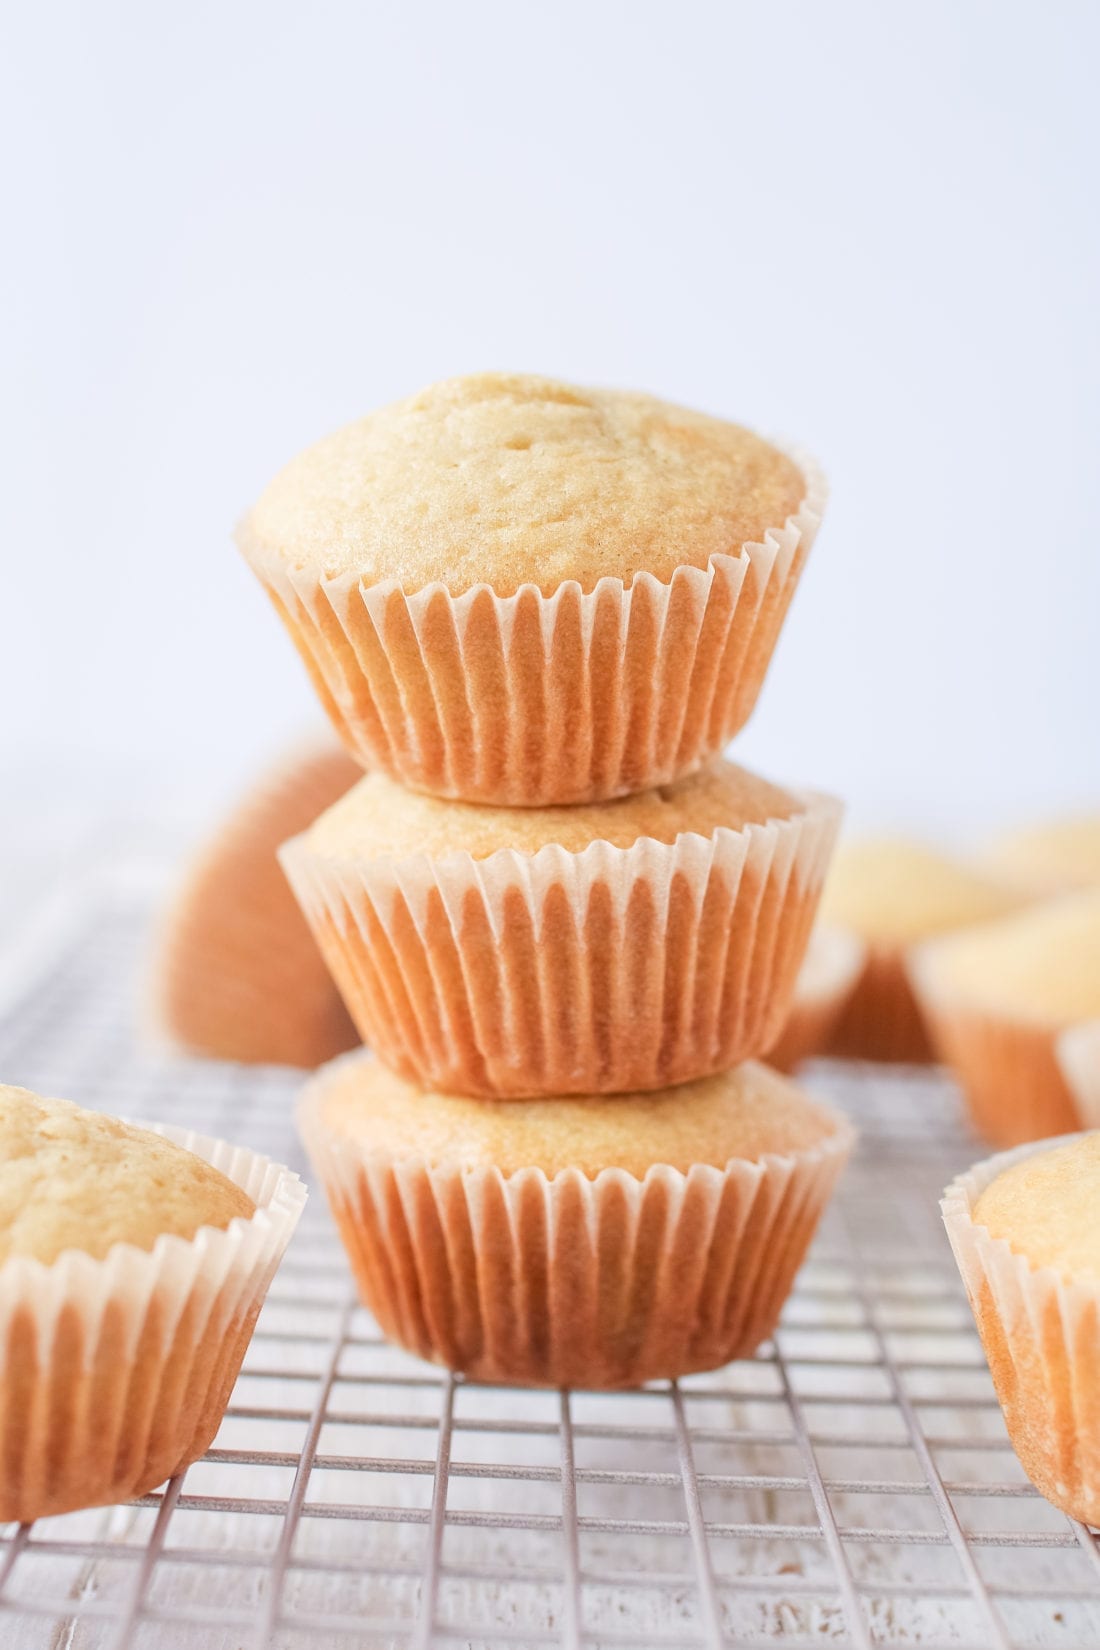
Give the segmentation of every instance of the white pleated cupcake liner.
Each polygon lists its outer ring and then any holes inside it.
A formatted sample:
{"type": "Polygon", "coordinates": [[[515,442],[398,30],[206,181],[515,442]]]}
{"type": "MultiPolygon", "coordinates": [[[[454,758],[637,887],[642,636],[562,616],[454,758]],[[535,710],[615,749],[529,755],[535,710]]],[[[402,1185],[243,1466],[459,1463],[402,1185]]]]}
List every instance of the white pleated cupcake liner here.
{"type": "Polygon", "coordinates": [[[793,818],[700,835],[686,832],[669,845],[644,837],[625,850],[598,839],[577,854],[551,844],[530,855],[503,849],[479,861],[466,854],[371,861],[324,857],[311,849],[308,834],[285,845],[280,856],[298,900],[363,1038],[394,1070],[441,1091],[500,1098],[653,1089],[723,1070],[766,1049],[786,1017],[839,825],[841,806],[829,797],[806,794],[793,818]]]}
{"type": "Polygon", "coordinates": [[[1081,1122],[1086,1128],[1100,1128],[1100,1020],[1093,1020],[1074,1026],[1061,1034],[1057,1041],[1056,1054],[1063,1074],[1075,1099],[1081,1122]]]}
{"type": "Polygon", "coordinates": [[[306,1190],[293,1172],[247,1150],[169,1126],[141,1124],[202,1157],[244,1190],[257,1207],[252,1218],[234,1218],[225,1229],[202,1227],[190,1241],[172,1234],[159,1237],[150,1251],[119,1242],[101,1260],[71,1249],[48,1265],[17,1255],[0,1264],[0,1522],[21,1521],[139,1497],[204,1453],[220,1423],[264,1297],[305,1203],[306,1190]]]}
{"type": "Polygon", "coordinates": [[[855,1133],[837,1113],[833,1135],[805,1151],[682,1171],[657,1163],[640,1179],[620,1169],[605,1169],[592,1179],[572,1168],[550,1177],[534,1166],[508,1175],[494,1168],[464,1169],[366,1152],[328,1129],[322,1114],[328,1077],[322,1072],[308,1085],[298,1107],[299,1130],[326,1192],[363,1300],[387,1336],[414,1353],[480,1380],[510,1384],[612,1389],[712,1368],[750,1353],[770,1335],[853,1143],[855,1133]]]}
{"type": "Polygon", "coordinates": [[[1029,1156],[1069,1143],[1078,1136],[1069,1135],[1017,1147],[976,1165],[947,1187],[941,1206],[947,1232],[971,1305],[1012,1444],[1033,1485],[1054,1505],[1082,1522],[1100,1525],[1100,1284],[1083,1280],[1068,1281],[1053,1267],[1037,1267],[975,1221],[973,1210],[983,1190],[1002,1172],[1029,1156]]]}
{"type": "Polygon", "coordinates": [[[671,781],[699,767],[742,728],[753,708],[795,587],[820,522],[828,490],[819,467],[802,453],[791,452],[806,478],[806,494],[796,514],[736,554],[714,554],[705,568],[681,566],[666,583],[641,570],[630,581],[603,577],[590,592],[569,580],[545,596],[535,583],[502,597],[483,583],[455,596],[441,582],[407,593],[394,579],[367,586],[354,573],[328,577],[290,566],[240,532],[240,548],[285,622],[337,731],[357,759],[416,789],[445,797],[503,805],[547,805],[604,800],[671,781]]]}

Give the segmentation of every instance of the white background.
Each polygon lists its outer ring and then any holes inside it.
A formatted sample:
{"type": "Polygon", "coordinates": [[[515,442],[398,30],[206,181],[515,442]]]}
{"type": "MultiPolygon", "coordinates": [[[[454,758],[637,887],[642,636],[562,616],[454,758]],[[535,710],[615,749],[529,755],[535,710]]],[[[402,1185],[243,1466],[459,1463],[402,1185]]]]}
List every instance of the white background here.
{"type": "Polygon", "coordinates": [[[645,388],[797,439],[816,451],[832,476],[833,501],[756,717],[737,748],[766,772],[839,790],[856,820],[972,834],[1014,817],[1100,797],[1100,465],[1098,7],[1093,4],[598,4],[88,5],[11,5],[0,77],[4,204],[0,758],[7,797],[61,787],[73,809],[109,794],[118,807],[206,814],[314,714],[301,666],[228,539],[232,524],[283,460],[328,429],[438,377],[491,365],[645,388]]]}

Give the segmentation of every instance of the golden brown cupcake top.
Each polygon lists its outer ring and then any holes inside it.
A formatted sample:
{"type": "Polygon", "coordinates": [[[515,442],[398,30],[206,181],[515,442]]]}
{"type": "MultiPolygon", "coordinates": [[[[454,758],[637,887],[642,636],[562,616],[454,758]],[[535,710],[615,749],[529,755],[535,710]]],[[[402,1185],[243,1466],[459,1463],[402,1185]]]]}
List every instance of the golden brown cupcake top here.
{"type": "Polygon", "coordinates": [[[1021,905],[1021,895],[992,876],[915,841],[890,836],[843,839],[834,858],[822,895],[821,919],[851,929],[866,940],[885,945],[907,945],[928,936],[998,917],[1021,905]]]}
{"type": "Polygon", "coordinates": [[[1002,835],[992,846],[988,859],[995,872],[1025,889],[1037,893],[1052,893],[1079,888],[1100,887],[1100,813],[1056,820],[1002,835]]]}
{"type": "Polygon", "coordinates": [[[18,1255],[50,1264],[65,1250],[75,1249],[101,1259],[114,1243],[125,1242],[149,1251],[163,1233],[191,1239],[202,1226],[224,1228],[236,1217],[252,1217],[256,1208],[244,1191],[195,1154],[155,1134],[61,1100],[43,1099],[24,1089],[0,1085],[0,1263],[18,1255]]]}
{"type": "Polygon", "coordinates": [[[550,1176],[572,1167],[592,1178],[605,1168],[619,1168],[641,1179],[654,1164],[667,1164],[685,1172],[696,1163],[723,1168],[733,1158],[757,1160],[766,1154],[790,1154],[849,1137],[848,1123],[765,1066],[747,1062],[730,1072],[651,1093],[496,1101],[443,1095],[419,1089],[367,1055],[351,1055],[323,1070],[313,1091],[322,1127],[362,1151],[392,1159],[411,1158],[468,1169],[496,1166],[505,1176],[533,1166],[550,1176]]]}
{"type": "Polygon", "coordinates": [[[1014,1252],[1024,1255],[1033,1266],[1053,1266],[1067,1279],[1078,1277],[1100,1281],[1100,1132],[1091,1132],[1063,1145],[1031,1154],[1002,1172],[981,1193],[973,1209],[973,1220],[987,1228],[993,1237],[1006,1240],[1014,1252]]]}
{"type": "Polygon", "coordinates": [[[629,581],[644,570],[666,583],[680,565],[704,567],[715,553],[736,554],[797,513],[807,490],[802,470],[776,447],[736,425],[635,392],[584,389],[534,375],[486,373],[446,380],[344,427],[293,459],[268,487],[239,530],[244,554],[327,575],[353,573],[369,585],[394,579],[409,593],[439,580],[454,595],[483,582],[504,597],[530,582],[548,594],[569,579],[590,591],[603,576],[629,581]]]}
{"type": "Polygon", "coordinates": [[[720,759],[692,776],[664,786],[605,803],[543,808],[496,808],[433,798],[408,790],[379,773],[368,774],[317,820],[302,839],[309,851],[325,857],[366,859],[403,858],[418,853],[438,857],[465,851],[481,860],[504,848],[531,855],[550,843],[579,854],[597,838],[624,849],[645,836],[670,845],[685,831],[710,836],[718,827],[741,829],[746,823],[785,819],[805,809],[795,797],[735,764],[720,759]]]}
{"type": "Polygon", "coordinates": [[[921,949],[917,967],[935,991],[955,993],[990,1012],[1057,1027],[1100,1016],[1100,894],[1099,890],[1069,895],[1028,908],[1002,920],[934,941],[921,949]]]}

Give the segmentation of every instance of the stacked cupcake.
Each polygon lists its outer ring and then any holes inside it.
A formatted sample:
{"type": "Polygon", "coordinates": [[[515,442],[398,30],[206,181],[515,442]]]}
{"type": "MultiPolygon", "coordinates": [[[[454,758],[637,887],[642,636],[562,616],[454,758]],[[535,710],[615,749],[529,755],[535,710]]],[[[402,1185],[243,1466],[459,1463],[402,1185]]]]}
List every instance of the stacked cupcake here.
{"type": "Polygon", "coordinates": [[[368,1307],[397,1342],[481,1379],[614,1387],[711,1367],[750,1351],[769,1334],[852,1142],[847,1123],[753,1060],[773,1043],[785,1020],[837,830],[839,807],[828,797],[784,790],[718,756],[750,714],[824,504],[817,470],[740,428],[636,394],[586,391],[543,379],[486,375],[446,382],[350,426],[297,458],[270,486],[241,529],[241,547],[287,625],[342,740],[369,772],[281,853],[289,880],[357,1027],[371,1048],[324,1066],[305,1091],[299,1119],[368,1307]]]}

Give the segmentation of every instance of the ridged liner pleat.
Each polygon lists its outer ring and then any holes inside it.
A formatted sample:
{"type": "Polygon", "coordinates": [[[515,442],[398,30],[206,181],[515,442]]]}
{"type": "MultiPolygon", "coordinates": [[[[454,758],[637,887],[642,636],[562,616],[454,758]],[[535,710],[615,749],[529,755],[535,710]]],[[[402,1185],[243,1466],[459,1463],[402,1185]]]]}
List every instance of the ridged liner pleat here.
{"type": "Polygon", "coordinates": [[[946,1191],[941,1205],[948,1236],[967,1291],[1012,1444],[1031,1482],[1056,1508],[1087,1524],[1100,1525],[1100,1284],[1084,1280],[1066,1281],[1054,1267],[1036,1267],[972,1218],[974,1206],[984,1188],[1005,1169],[1038,1151],[1070,1142],[1072,1135],[999,1154],[958,1177],[946,1191]]]}
{"type": "Polygon", "coordinates": [[[395,580],[366,586],[354,573],[328,577],[287,565],[241,532],[241,549],[283,619],[336,730],[356,759],[413,787],[442,796],[501,805],[545,805],[602,800],[670,781],[697,768],[743,727],[754,705],[793,593],[821,518],[827,490],[821,471],[806,455],[791,453],[806,477],[806,498],[786,523],[734,554],[715,554],[705,568],[681,566],[666,583],[641,570],[629,583],[605,577],[589,592],[571,580],[545,596],[534,583],[499,597],[484,583],[456,596],[439,582],[407,594],[395,580]]]}
{"type": "Polygon", "coordinates": [[[23,1521],[141,1496],[203,1454],[217,1431],[266,1292],[305,1203],[306,1190],[293,1172],[244,1149],[167,1126],[142,1124],[204,1158],[246,1191],[257,1207],[251,1219],[235,1218],[225,1230],[203,1226],[190,1241],[166,1234],[148,1251],[120,1242],[101,1259],[68,1250],[49,1266],[20,1256],[0,1264],[0,1522],[23,1521]]]}
{"type": "Polygon", "coordinates": [[[992,1145],[1009,1147],[1072,1131],[1080,1126],[1081,1118],[1057,1056],[1058,1028],[992,1013],[953,989],[937,968],[933,943],[910,956],[910,975],[927,1022],[936,1054],[952,1069],[962,1088],[974,1126],[992,1145]]]}
{"type": "Polygon", "coordinates": [[[372,861],[326,859],[311,850],[307,834],[286,844],[279,854],[296,895],[360,1033],[386,1063],[410,1078],[443,1091],[498,1097],[630,1091],[660,1087],[723,1070],[766,1049],[785,1020],[838,828],[840,807],[832,798],[800,797],[801,812],[787,820],[681,836],[670,845],[645,837],[625,850],[597,840],[578,854],[550,844],[531,856],[503,849],[480,861],[467,854],[372,861]]]}
{"type": "Polygon", "coordinates": [[[477,1379],[511,1384],[616,1388],[708,1369],[750,1353],[770,1335],[852,1144],[854,1132],[838,1115],[835,1134],[806,1151],[681,1170],[655,1164],[642,1179],[615,1168],[591,1178],[569,1169],[549,1178],[537,1167],[505,1175],[493,1168],[465,1169],[358,1153],[346,1140],[330,1136],[319,1114],[323,1077],[305,1091],[297,1116],[302,1137],[326,1192],[364,1302],[388,1337],[411,1351],[477,1379]]]}

